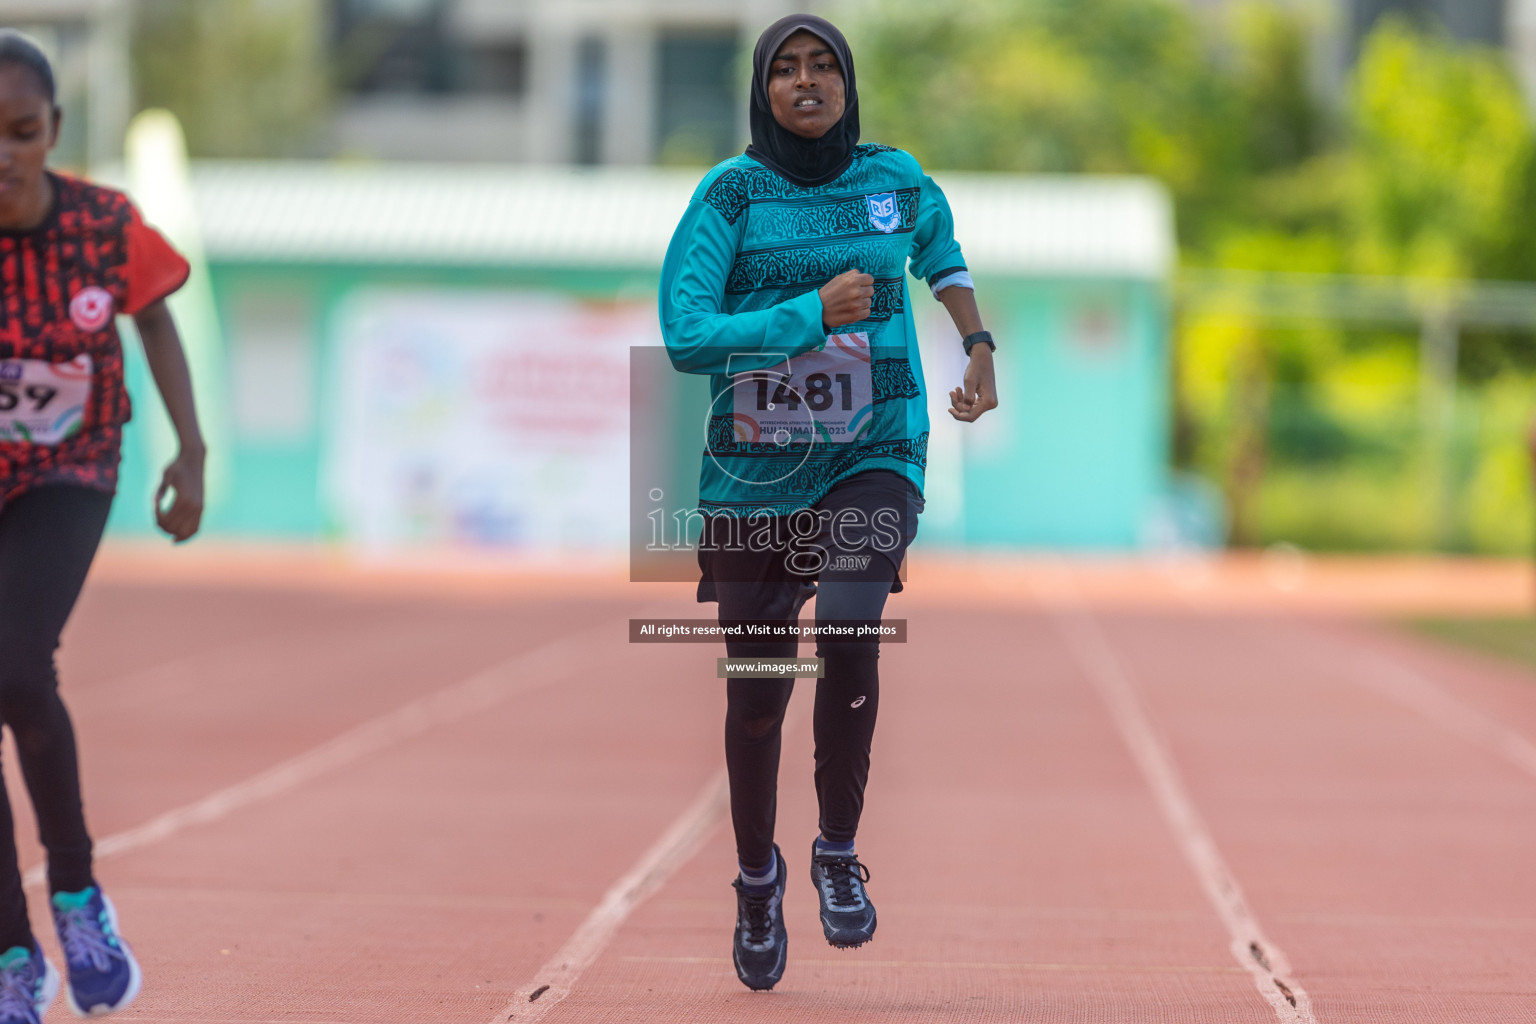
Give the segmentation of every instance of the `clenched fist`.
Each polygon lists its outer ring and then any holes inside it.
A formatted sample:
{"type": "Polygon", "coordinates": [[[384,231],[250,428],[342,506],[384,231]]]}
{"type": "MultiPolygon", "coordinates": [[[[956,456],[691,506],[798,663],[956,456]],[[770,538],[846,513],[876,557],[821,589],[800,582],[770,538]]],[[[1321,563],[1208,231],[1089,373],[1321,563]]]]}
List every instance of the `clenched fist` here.
{"type": "Polygon", "coordinates": [[[852,269],[832,279],[819,292],[823,309],[823,323],[826,328],[862,321],[870,315],[872,299],[874,292],[873,277],[856,269],[852,269]]]}

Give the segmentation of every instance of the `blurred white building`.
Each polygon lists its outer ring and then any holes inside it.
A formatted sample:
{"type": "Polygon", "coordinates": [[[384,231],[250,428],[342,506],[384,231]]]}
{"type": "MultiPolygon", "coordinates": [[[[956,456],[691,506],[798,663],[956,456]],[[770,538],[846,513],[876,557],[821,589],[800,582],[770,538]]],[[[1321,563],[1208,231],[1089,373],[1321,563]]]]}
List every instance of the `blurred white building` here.
{"type": "MultiPolygon", "coordinates": [[[[1430,24],[1437,24],[1456,39],[1509,49],[1515,71],[1522,81],[1530,107],[1536,113],[1536,0],[1272,0],[1276,3],[1317,13],[1318,33],[1316,44],[1316,81],[1321,92],[1330,96],[1342,82],[1358,56],[1362,42],[1383,16],[1396,13],[1430,24]]],[[[1186,0],[1192,7],[1215,16],[1242,0],[1186,0]]]]}
{"type": "MultiPolygon", "coordinates": [[[[824,7],[822,0],[325,0],[331,8],[331,42],[345,97],[331,134],[334,152],[383,158],[473,160],[568,164],[710,163],[740,149],[745,139],[745,57],[762,26],[787,12],[824,7]]],[[[1361,43],[1381,17],[1395,11],[1442,25],[1455,38],[1508,48],[1536,110],[1536,0],[1272,0],[1320,12],[1314,75],[1320,93],[1334,94],[1358,55],[1361,43]]],[[[1237,0],[1186,0],[1214,15],[1237,0]]]]}
{"type": "Polygon", "coordinates": [[[331,0],[331,45],[345,95],[331,135],[335,152],[390,159],[482,160],[566,164],[710,163],[738,150],[745,135],[743,97],[746,69],[742,59],[763,27],[777,17],[814,4],[800,0],[331,0]]]}
{"type": "MultiPolygon", "coordinates": [[[[1457,38],[1493,45],[1502,45],[1506,36],[1507,10],[1522,4],[1526,0],[1271,0],[1279,5],[1321,12],[1326,23],[1345,40],[1349,54],[1357,53],[1360,42],[1382,16],[1391,13],[1400,13],[1415,18],[1436,21],[1457,38]]],[[[1246,0],[1186,0],[1194,8],[1215,11],[1246,0]]]]}
{"type": "MultiPolygon", "coordinates": [[[[739,149],[746,132],[742,98],[747,71],[742,59],[765,24],[794,9],[817,9],[820,0],[311,0],[327,13],[329,57],[341,92],[323,150],[333,155],[391,159],[573,164],[709,163],[739,149]]],[[[136,0],[0,0],[0,25],[22,29],[37,38],[55,61],[68,117],[59,162],[81,167],[117,159],[132,102],[128,33],[136,0]]]]}
{"type": "Polygon", "coordinates": [[[1536,0],[1509,0],[1506,25],[1507,42],[1515,58],[1517,71],[1521,78],[1529,105],[1536,110],[1536,0]]]}
{"type": "MultiPolygon", "coordinates": [[[[749,49],[763,25],[794,9],[820,9],[825,0],[306,0],[326,13],[329,57],[341,93],[316,155],[416,160],[628,165],[658,163],[707,164],[739,150],[746,137],[744,93],[749,49]]],[[[116,160],[133,99],[129,69],[129,27],[138,0],[0,0],[0,23],[34,34],[56,61],[62,100],[69,111],[58,159],[65,166],[86,167],[116,160]]],[[[1334,94],[1376,20],[1393,10],[1437,21],[1458,38],[1507,47],[1536,111],[1536,0],[1273,0],[1321,11],[1314,73],[1321,93],[1334,94]]],[[[1238,0],[1185,0],[1213,17],[1238,0]]]]}

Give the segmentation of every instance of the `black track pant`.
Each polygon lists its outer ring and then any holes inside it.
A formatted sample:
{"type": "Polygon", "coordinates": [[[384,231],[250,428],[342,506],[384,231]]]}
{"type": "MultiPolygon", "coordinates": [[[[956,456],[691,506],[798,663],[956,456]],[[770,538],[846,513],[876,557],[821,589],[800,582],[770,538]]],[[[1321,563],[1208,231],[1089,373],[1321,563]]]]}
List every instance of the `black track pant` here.
{"type": "MultiPolygon", "coordinates": [[[[57,690],[54,656],[62,630],[73,609],[103,533],[112,500],[112,494],[73,486],[45,486],[21,494],[0,507],[0,721],[11,730],[48,859],[50,890],[76,891],[92,884],[92,842],[84,822],[75,739],[70,718],[57,690]]],[[[14,841],[14,821],[4,787],[0,791],[0,950],[31,943],[31,934],[14,841]]]]}
{"type": "MultiPolygon", "coordinates": [[[[817,682],[814,716],[815,776],[822,835],[833,841],[853,841],[862,811],[879,700],[878,640],[818,639],[816,655],[824,660],[824,677],[817,682]]],[[[753,868],[771,864],[783,719],[794,680],[728,679],[725,747],[738,856],[742,864],[753,868]]],[[[899,476],[879,471],[853,477],[831,493],[818,508],[896,508],[899,545],[894,549],[865,558],[841,559],[843,538],[858,539],[858,530],[843,531],[836,539],[823,537],[831,557],[818,573],[816,623],[879,623],[904,550],[914,534],[921,499],[899,476]]],[[[784,571],[784,558],[772,552],[714,553],[711,566],[721,623],[753,621],[793,622],[801,579],[784,571]]],[[[732,658],[797,657],[797,643],[729,640],[726,653],[732,658]]]]}

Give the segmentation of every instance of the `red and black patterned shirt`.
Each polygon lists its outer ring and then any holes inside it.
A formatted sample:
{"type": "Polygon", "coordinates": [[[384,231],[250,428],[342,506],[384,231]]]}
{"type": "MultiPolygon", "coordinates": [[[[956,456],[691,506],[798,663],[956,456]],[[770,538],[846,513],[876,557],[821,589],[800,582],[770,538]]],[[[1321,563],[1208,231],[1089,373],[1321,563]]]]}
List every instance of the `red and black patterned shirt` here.
{"type": "MultiPolygon", "coordinates": [[[[45,484],[67,483],[112,492],[116,487],[122,429],[132,412],[124,380],[123,354],[114,315],[136,314],[184,285],[190,267],[159,233],[145,224],[131,202],[120,192],[50,172],[55,202],[42,224],[28,232],[0,231],[0,371],[22,372],[21,360],[61,364],[89,357],[91,384],[77,430],[52,445],[0,437],[0,506],[23,491],[45,484]]],[[[0,399],[0,405],[16,401],[15,384],[0,399]]]]}

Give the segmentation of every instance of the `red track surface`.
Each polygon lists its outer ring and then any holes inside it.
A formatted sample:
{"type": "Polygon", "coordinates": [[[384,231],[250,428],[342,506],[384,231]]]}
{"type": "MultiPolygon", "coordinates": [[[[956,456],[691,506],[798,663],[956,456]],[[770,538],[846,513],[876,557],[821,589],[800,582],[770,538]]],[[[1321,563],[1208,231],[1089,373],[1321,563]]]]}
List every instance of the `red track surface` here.
{"type": "MultiPolygon", "coordinates": [[[[1429,597],[1458,608],[1524,600],[1524,576],[1502,566],[1324,566],[1299,583],[1294,568],[1227,562],[1197,574],[1101,566],[916,567],[889,614],[910,619],[910,643],[886,648],[881,718],[860,853],[871,866],[880,933],[861,951],[834,951],[821,940],[805,858],[815,823],[806,686],[796,696],[781,775],[780,835],[789,863],[790,968],[773,994],[747,993],[729,967],[733,848],[709,788],[720,766],[722,693],[709,645],[626,645],[628,616],[703,614],[684,587],[483,574],[470,579],[364,573],[300,562],[155,562],[109,552],[66,634],[61,670],[82,743],[88,815],[104,851],[99,867],[147,973],[145,991],[127,1019],[190,1022],[551,1021],[1072,1021],[1263,1022],[1307,1018],[1274,1003],[1272,977],[1233,951],[1235,912],[1260,931],[1268,963],[1319,1022],[1528,1021],[1536,1004],[1536,745],[1536,685],[1519,671],[1403,637],[1340,611],[1404,607],[1404,578],[1462,582],[1429,597]],[[672,833],[650,875],[633,870],[675,825],[701,827],[672,833]]],[[[35,866],[41,851],[23,835],[23,863],[35,866]]]]}

